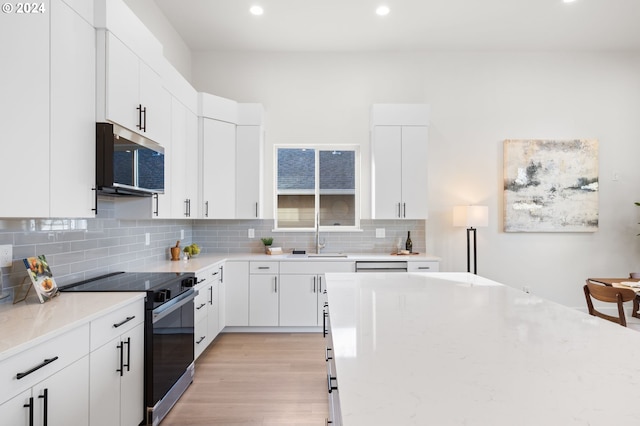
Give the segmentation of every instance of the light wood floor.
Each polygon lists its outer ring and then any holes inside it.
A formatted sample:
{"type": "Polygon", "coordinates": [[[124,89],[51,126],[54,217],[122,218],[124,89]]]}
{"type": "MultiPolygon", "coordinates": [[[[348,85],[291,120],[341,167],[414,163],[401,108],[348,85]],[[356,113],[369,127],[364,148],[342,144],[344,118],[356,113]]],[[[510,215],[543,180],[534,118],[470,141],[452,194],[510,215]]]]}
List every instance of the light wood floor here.
{"type": "Polygon", "coordinates": [[[197,360],[194,381],[180,400],[163,421],[160,426],[195,425],[303,425],[316,426],[325,425],[328,409],[325,357],[325,342],[321,333],[225,333],[218,336],[214,342],[197,360]]]}

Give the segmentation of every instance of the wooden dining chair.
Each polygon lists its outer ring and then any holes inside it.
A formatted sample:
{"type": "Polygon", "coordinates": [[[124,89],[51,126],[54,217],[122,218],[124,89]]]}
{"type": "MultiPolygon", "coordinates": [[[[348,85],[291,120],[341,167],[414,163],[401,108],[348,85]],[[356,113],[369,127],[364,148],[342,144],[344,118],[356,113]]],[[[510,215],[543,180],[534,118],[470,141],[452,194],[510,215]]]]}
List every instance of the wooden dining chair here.
{"type": "Polygon", "coordinates": [[[624,288],[605,286],[593,283],[587,280],[584,290],[588,308],[589,314],[595,316],[614,322],[626,327],[626,320],[623,305],[624,302],[635,300],[636,294],[633,290],[624,288]],[[616,303],[618,308],[618,317],[605,314],[595,309],[593,305],[592,298],[603,302],[616,303]]]}

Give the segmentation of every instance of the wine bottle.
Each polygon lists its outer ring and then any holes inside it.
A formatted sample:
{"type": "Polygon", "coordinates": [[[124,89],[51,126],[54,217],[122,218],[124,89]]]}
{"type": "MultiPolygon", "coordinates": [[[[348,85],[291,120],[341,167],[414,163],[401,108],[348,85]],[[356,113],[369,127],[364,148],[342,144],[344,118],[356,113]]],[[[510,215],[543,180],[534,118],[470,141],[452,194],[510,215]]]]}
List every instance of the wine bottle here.
{"type": "Polygon", "coordinates": [[[405,247],[407,251],[412,252],[412,243],[410,235],[410,231],[408,231],[408,234],[405,247]]]}

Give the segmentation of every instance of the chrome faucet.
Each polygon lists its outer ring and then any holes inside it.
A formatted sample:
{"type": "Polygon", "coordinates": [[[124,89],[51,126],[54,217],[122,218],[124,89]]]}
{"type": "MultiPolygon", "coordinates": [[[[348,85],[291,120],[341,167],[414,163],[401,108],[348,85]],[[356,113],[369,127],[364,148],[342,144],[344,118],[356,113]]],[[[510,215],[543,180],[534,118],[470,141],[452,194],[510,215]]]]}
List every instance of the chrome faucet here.
{"type": "Polygon", "coordinates": [[[319,219],[319,211],[316,216],[316,227],[315,232],[316,230],[315,238],[316,250],[316,254],[320,254],[320,250],[324,248],[326,244],[324,243],[320,244],[319,219]]]}

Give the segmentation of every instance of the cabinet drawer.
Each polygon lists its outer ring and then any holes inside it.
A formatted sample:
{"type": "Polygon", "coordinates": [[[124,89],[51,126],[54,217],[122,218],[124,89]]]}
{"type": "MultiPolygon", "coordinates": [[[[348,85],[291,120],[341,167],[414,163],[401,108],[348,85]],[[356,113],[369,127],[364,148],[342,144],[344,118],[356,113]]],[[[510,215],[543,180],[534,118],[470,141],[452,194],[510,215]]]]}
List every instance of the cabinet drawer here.
{"type": "Polygon", "coordinates": [[[39,345],[9,358],[0,363],[0,403],[31,387],[89,353],[89,324],[85,324],[61,335],[46,341],[39,345]],[[20,379],[16,378],[19,373],[26,374],[20,379]]]}
{"type": "Polygon", "coordinates": [[[280,273],[285,274],[323,274],[329,272],[355,272],[355,263],[352,261],[292,261],[288,262],[281,262],[280,269],[280,273]]]}
{"type": "Polygon", "coordinates": [[[209,341],[207,337],[208,330],[207,319],[205,318],[199,321],[197,319],[194,328],[194,345],[195,358],[197,358],[206,348],[209,341]]]}
{"type": "Polygon", "coordinates": [[[250,274],[279,274],[279,262],[265,261],[267,262],[255,262],[253,261],[249,263],[250,274]]]}
{"type": "Polygon", "coordinates": [[[98,348],[114,338],[118,337],[144,321],[144,300],[140,299],[128,305],[111,312],[91,322],[91,343],[90,347],[92,351],[98,348]]]}
{"type": "Polygon", "coordinates": [[[407,271],[410,272],[439,272],[439,262],[435,261],[409,261],[407,271]]]}
{"type": "Polygon", "coordinates": [[[197,283],[198,285],[208,283],[213,279],[215,278],[216,274],[219,270],[219,268],[217,267],[213,267],[197,272],[196,275],[197,283]]]}
{"type": "Polygon", "coordinates": [[[209,291],[210,285],[204,288],[200,288],[198,296],[194,299],[195,319],[195,322],[198,322],[207,316],[208,299],[209,295],[209,291]]]}

